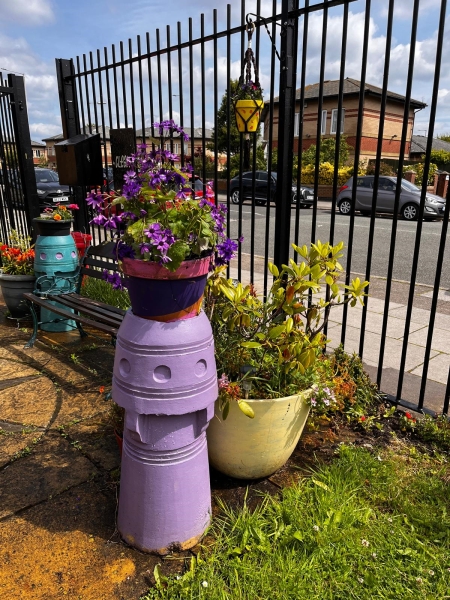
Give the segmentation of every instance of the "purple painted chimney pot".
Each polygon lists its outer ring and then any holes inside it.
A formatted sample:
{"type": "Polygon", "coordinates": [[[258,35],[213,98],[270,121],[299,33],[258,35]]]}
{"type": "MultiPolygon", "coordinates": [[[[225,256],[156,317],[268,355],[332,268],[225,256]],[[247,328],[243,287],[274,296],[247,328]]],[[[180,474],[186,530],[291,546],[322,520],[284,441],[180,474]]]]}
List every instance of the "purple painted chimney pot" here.
{"type": "Polygon", "coordinates": [[[118,333],[113,377],[112,396],[115,402],[126,409],[118,519],[118,528],[123,538],[131,545],[148,552],[166,553],[172,549],[188,549],[199,541],[210,521],[211,507],[209,472],[205,431],[214,413],[214,403],[218,393],[213,341],[210,323],[203,312],[194,318],[167,323],[143,319],[128,311],[118,333]]]}

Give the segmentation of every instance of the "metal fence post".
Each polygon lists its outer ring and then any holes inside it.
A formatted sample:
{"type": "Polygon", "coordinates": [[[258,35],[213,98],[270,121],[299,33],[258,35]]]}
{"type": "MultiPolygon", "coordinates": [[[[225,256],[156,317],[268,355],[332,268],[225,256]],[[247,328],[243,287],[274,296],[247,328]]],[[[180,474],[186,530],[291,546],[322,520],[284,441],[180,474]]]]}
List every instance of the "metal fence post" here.
{"type": "Polygon", "coordinates": [[[8,74],[8,85],[13,89],[13,93],[11,101],[11,112],[17,151],[17,163],[21,179],[25,206],[25,214],[28,230],[32,232],[32,239],[36,240],[36,235],[32,226],[32,219],[40,215],[39,201],[38,199],[29,126],[26,99],[24,77],[12,74],[8,74]]]}
{"type": "MultiPolygon", "coordinates": [[[[65,139],[81,134],[76,85],[74,76],[75,72],[72,59],[55,59],[58,87],[63,135],[64,140],[65,139]]],[[[79,186],[74,186],[73,191],[74,199],[79,208],[74,214],[74,221],[75,229],[86,233],[89,232],[89,217],[87,205],[85,201],[85,189],[79,186]]]]}
{"type": "Polygon", "coordinates": [[[298,17],[288,19],[288,12],[295,10],[295,0],[282,0],[280,68],[278,137],[278,157],[275,226],[274,263],[279,266],[287,264],[289,259],[292,183],[293,155],[293,145],[294,131],[291,125],[294,123],[296,70],[294,57],[297,50],[295,46],[297,41],[298,17]]]}

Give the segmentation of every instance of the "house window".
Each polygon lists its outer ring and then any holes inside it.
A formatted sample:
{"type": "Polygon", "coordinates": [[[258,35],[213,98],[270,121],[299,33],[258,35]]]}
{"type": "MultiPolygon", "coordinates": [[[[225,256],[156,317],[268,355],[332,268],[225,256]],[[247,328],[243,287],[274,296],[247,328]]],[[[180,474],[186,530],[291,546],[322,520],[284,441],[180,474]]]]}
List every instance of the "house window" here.
{"type": "MultiPolygon", "coordinates": [[[[333,109],[332,112],[331,126],[330,133],[332,134],[336,134],[337,130],[338,109],[333,109]]],[[[344,133],[344,123],[345,109],[342,109],[341,120],[341,128],[340,133],[344,133]]]]}
{"type": "Polygon", "coordinates": [[[34,157],[39,158],[40,158],[40,150],[33,150],[34,157]]]}
{"type": "Polygon", "coordinates": [[[322,135],[326,134],[326,128],[327,116],[327,112],[326,110],[322,110],[321,129],[321,133],[322,135]]]}
{"type": "Polygon", "coordinates": [[[54,148],[53,146],[49,146],[48,150],[48,154],[49,156],[53,156],[54,154],[54,148]]]}

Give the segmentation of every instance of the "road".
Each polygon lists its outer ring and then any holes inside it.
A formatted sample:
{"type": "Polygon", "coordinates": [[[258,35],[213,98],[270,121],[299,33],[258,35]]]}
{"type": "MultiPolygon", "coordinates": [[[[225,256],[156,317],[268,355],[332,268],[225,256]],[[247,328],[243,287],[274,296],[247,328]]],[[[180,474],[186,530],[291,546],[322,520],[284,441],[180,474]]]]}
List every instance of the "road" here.
{"type": "MultiPolygon", "coordinates": [[[[423,221],[416,283],[434,286],[438,253],[441,241],[442,221],[423,221]]],[[[398,220],[394,259],[393,278],[402,281],[410,281],[411,277],[413,252],[416,244],[416,236],[417,222],[409,222],[398,220]]],[[[371,272],[373,276],[386,277],[388,272],[389,256],[391,244],[392,215],[376,216],[371,272]]],[[[368,248],[370,218],[357,214],[355,220],[351,269],[353,273],[365,274],[368,248]]],[[[265,256],[265,237],[267,208],[255,206],[254,246],[256,255],[265,256]]],[[[324,242],[330,240],[331,203],[320,200],[317,213],[316,238],[324,242]]],[[[242,205],[242,234],[245,238],[241,248],[244,253],[251,253],[251,222],[252,206],[248,200],[242,205]]],[[[299,223],[299,245],[308,244],[311,239],[311,234],[313,211],[309,209],[301,209],[299,223]]],[[[342,241],[348,246],[350,218],[336,213],[335,218],[335,243],[342,241]]],[[[450,289],[450,234],[448,231],[440,284],[441,288],[450,289]]],[[[232,204],[230,214],[230,237],[238,238],[239,207],[232,204]]],[[[275,209],[273,205],[270,210],[269,237],[269,257],[273,256],[275,209]]],[[[295,240],[295,218],[296,212],[294,208],[291,214],[291,242],[295,240]]],[[[347,251],[340,262],[346,267],[347,251]]],[[[219,198],[223,203],[227,198],[220,193],[219,198]]]]}

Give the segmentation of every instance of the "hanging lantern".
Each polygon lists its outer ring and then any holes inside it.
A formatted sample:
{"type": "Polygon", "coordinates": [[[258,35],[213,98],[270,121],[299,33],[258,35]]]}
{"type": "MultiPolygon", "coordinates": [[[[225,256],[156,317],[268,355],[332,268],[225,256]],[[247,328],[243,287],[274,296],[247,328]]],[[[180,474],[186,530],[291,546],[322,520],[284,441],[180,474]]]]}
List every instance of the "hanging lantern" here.
{"type": "Polygon", "coordinates": [[[255,60],[251,46],[252,42],[252,35],[255,29],[255,24],[250,20],[246,27],[248,35],[248,47],[245,53],[241,74],[236,92],[232,100],[235,113],[236,123],[239,132],[247,134],[256,133],[259,123],[264,103],[255,60]],[[252,66],[254,73],[254,79],[252,79],[252,66]]]}

